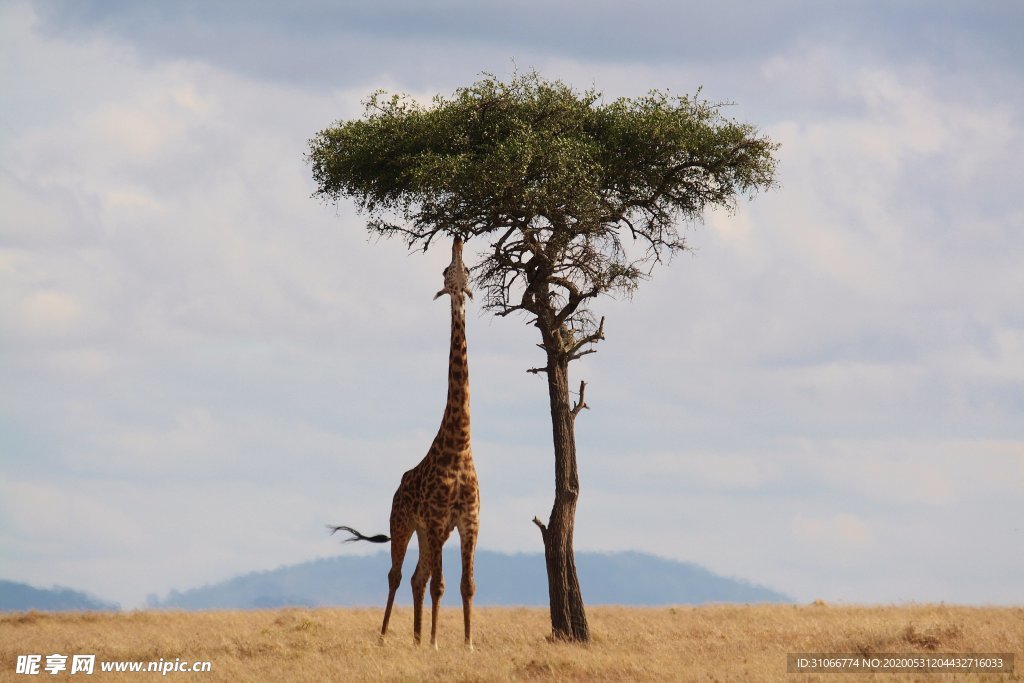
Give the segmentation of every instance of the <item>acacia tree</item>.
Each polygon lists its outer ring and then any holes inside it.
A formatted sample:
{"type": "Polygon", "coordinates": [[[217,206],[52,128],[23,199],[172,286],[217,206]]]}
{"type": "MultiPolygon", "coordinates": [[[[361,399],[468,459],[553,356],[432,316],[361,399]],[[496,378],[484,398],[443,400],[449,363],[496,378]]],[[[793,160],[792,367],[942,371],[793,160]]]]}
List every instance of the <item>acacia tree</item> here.
{"type": "Polygon", "coordinates": [[[643,97],[605,102],[594,89],[580,93],[560,81],[548,81],[532,71],[502,82],[490,75],[428,105],[379,92],[368,98],[362,118],[336,123],[310,139],[308,157],[318,189],[314,196],[333,201],[350,197],[368,217],[371,233],[404,238],[409,248],[426,250],[438,234],[487,242],[474,273],[475,284],[485,293],[485,307],[501,317],[520,312],[539,330],[544,363],[527,371],[546,375],[554,444],[555,499],[547,524],[535,517],[545,547],[553,638],[588,642],[589,632],[573,556],[573,532],[579,489],[574,424],[585,404],[582,380],[575,402],[570,395],[569,363],[591,352],[604,335],[604,317],[598,320],[589,306],[600,295],[630,295],[658,264],[688,247],[677,225],[699,219],[707,207],[735,208],[738,198],[772,186],[777,145],[750,125],[725,118],[718,103],[655,91],[643,97]]]}

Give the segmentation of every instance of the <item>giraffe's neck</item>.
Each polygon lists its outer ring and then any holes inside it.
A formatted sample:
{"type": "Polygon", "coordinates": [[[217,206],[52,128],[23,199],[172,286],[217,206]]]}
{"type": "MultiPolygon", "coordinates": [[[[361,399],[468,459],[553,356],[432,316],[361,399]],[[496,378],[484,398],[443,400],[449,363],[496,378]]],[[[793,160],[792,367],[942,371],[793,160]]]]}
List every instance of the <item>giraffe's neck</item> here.
{"type": "Polygon", "coordinates": [[[468,450],[470,440],[469,374],[465,325],[465,300],[460,296],[451,296],[451,336],[448,379],[448,391],[446,407],[441,427],[441,433],[447,446],[458,451],[468,450]]]}

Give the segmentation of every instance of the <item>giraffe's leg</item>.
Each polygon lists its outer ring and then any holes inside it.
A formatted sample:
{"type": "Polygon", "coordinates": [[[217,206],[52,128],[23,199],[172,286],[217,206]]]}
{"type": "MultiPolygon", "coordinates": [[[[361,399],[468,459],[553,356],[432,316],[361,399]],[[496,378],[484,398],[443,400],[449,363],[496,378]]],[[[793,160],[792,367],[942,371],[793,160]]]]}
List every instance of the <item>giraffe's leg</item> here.
{"type": "Polygon", "coordinates": [[[422,620],[422,611],[426,585],[430,575],[429,546],[426,540],[426,534],[418,530],[417,534],[419,549],[419,558],[411,581],[413,598],[414,618],[413,628],[414,632],[414,644],[419,645],[421,640],[422,620]]]}
{"type": "Polygon", "coordinates": [[[462,565],[461,592],[463,604],[465,643],[469,650],[473,650],[473,645],[471,624],[472,616],[472,602],[475,592],[474,569],[474,556],[477,537],[477,527],[472,524],[459,525],[462,565]]]}
{"type": "Polygon", "coordinates": [[[391,530],[392,534],[391,543],[392,565],[388,575],[389,587],[389,592],[379,641],[383,644],[387,631],[397,589],[400,585],[402,568],[408,544],[411,538],[412,530],[400,528],[393,524],[391,530]]]}
{"type": "Polygon", "coordinates": [[[438,649],[437,640],[437,628],[439,617],[440,600],[444,592],[445,586],[442,570],[442,549],[444,538],[431,538],[432,549],[430,554],[431,566],[431,581],[430,585],[432,602],[431,637],[431,644],[434,649],[438,649]]]}

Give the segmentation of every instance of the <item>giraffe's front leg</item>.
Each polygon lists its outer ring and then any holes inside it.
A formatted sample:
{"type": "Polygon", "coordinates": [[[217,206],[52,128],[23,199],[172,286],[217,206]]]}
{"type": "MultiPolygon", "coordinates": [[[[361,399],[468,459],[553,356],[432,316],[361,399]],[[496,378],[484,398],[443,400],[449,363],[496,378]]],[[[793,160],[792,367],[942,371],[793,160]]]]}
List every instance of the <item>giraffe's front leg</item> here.
{"type": "Polygon", "coordinates": [[[466,646],[471,652],[474,648],[473,644],[471,623],[472,619],[472,603],[475,592],[474,569],[474,556],[477,537],[477,529],[475,525],[468,524],[459,528],[462,562],[461,592],[463,605],[465,642],[466,646]]]}
{"type": "Polygon", "coordinates": [[[437,629],[439,618],[439,612],[440,600],[444,592],[445,585],[442,572],[442,556],[441,545],[440,541],[432,552],[431,577],[432,615],[431,630],[431,644],[435,651],[438,647],[437,642],[437,629]]]}

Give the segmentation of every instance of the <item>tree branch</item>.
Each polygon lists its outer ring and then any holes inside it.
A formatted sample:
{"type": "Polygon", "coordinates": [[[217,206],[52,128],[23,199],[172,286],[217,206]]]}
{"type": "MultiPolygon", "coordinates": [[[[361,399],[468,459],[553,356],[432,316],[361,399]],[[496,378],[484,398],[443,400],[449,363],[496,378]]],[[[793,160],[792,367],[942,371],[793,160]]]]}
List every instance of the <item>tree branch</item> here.
{"type": "Polygon", "coordinates": [[[571,415],[573,419],[584,409],[589,409],[589,406],[585,402],[584,395],[586,384],[581,379],[579,393],[579,398],[577,402],[573,407],[571,411],[571,415]]]}
{"type": "Polygon", "coordinates": [[[571,362],[580,358],[583,356],[598,352],[597,349],[588,349],[567,356],[567,362],[571,362]]]}
{"type": "Polygon", "coordinates": [[[567,350],[566,354],[569,361],[574,360],[584,355],[595,352],[595,349],[580,351],[581,348],[588,344],[592,344],[605,339],[604,330],[604,324],[605,318],[602,316],[597,330],[591,334],[584,337],[575,343],[572,347],[567,350]]]}
{"type": "Polygon", "coordinates": [[[540,517],[535,516],[532,521],[540,530],[545,547],[547,546],[548,533],[548,529],[544,524],[539,518],[540,517]]]}
{"type": "Polygon", "coordinates": [[[521,310],[526,310],[524,306],[520,304],[521,305],[508,306],[498,311],[494,314],[499,317],[505,317],[511,314],[516,311],[521,310]]]}

